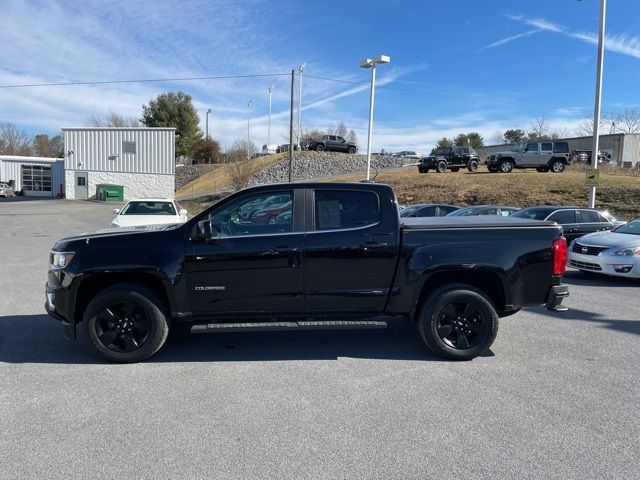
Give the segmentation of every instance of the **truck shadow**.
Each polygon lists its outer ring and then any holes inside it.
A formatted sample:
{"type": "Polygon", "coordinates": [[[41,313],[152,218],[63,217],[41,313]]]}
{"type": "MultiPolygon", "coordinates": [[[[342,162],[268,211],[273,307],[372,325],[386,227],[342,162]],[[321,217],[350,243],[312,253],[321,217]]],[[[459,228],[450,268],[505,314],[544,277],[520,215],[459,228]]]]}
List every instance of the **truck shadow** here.
{"type": "Polygon", "coordinates": [[[564,321],[571,320],[585,321],[600,324],[601,328],[605,328],[631,334],[640,335],[640,320],[624,320],[612,319],[597,313],[589,312],[584,310],[572,308],[565,312],[555,312],[549,311],[544,307],[531,307],[526,310],[537,313],[542,315],[549,316],[556,320],[564,321]]]}
{"type": "MultiPolygon", "coordinates": [[[[432,361],[446,361],[432,354],[424,344],[413,326],[403,321],[391,322],[389,329],[373,330],[343,330],[275,332],[243,332],[207,334],[191,334],[182,326],[172,331],[164,347],[147,362],[223,362],[303,360],[335,360],[342,357],[401,360],[432,361]]],[[[67,340],[58,324],[46,314],[0,317],[0,362],[19,364],[24,363],[96,364],[107,363],[81,344],[67,340]]],[[[494,355],[490,352],[484,356],[494,355]]]]}

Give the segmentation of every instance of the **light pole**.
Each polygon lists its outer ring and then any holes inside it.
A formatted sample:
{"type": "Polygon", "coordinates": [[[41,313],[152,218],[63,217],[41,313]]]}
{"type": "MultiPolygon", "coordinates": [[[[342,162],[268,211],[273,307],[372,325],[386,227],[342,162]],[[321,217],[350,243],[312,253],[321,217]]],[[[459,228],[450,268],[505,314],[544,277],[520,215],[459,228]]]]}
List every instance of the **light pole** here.
{"type": "Polygon", "coordinates": [[[250,160],[250,115],[253,102],[251,98],[247,104],[247,110],[248,114],[247,119],[247,146],[246,144],[247,152],[247,160],[250,160]]]}
{"type": "Polygon", "coordinates": [[[206,113],[206,139],[209,139],[209,121],[208,119],[210,114],[212,110],[209,108],[206,113]]]}
{"type": "Polygon", "coordinates": [[[272,92],[274,88],[273,84],[268,87],[269,99],[269,103],[268,124],[268,129],[267,148],[267,152],[268,154],[270,143],[271,120],[272,100],[272,92]]]}
{"type": "Polygon", "coordinates": [[[386,55],[380,55],[372,59],[366,59],[360,62],[360,67],[363,68],[371,69],[371,84],[370,95],[369,118],[368,130],[367,147],[367,161],[366,180],[370,181],[370,166],[371,146],[373,122],[374,96],[375,92],[375,84],[376,64],[385,64],[390,62],[390,57],[386,55]]]}
{"type": "Polygon", "coordinates": [[[302,149],[301,144],[301,115],[302,93],[302,82],[303,72],[306,66],[306,63],[302,63],[299,68],[299,91],[298,114],[298,144],[301,150],[302,149]]]}
{"type": "MultiPolygon", "coordinates": [[[[592,158],[591,162],[594,171],[598,169],[599,137],[599,132],[601,109],[602,75],[604,54],[606,5],[606,0],[600,0],[599,32],[598,41],[598,50],[594,110],[593,139],[592,158]]],[[[589,208],[595,208],[596,185],[589,186],[589,208]]]]}

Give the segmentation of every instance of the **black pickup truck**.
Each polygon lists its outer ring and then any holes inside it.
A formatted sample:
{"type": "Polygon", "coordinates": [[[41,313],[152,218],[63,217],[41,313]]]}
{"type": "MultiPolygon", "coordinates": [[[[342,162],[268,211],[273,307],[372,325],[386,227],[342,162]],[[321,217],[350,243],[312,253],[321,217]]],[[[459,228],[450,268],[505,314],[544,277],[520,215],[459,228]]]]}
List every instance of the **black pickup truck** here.
{"type": "Polygon", "coordinates": [[[391,317],[405,317],[416,324],[424,341],[436,354],[453,359],[471,359],[488,350],[497,335],[498,319],[515,313],[522,307],[544,304],[550,309],[560,311],[562,298],[568,295],[568,288],[561,283],[568,253],[561,228],[556,223],[494,217],[399,218],[395,194],[389,186],[378,184],[297,183],[260,186],[233,194],[183,224],[143,229],[111,229],[59,240],[51,250],[46,295],[46,311],[61,322],[69,339],[80,338],[103,357],[116,362],[135,362],[150,357],[162,347],[173,324],[184,322],[195,332],[345,328],[384,328],[391,317]],[[269,205],[276,215],[265,215],[264,205],[269,205]],[[268,199],[278,196],[280,204],[274,206],[268,199]]]}

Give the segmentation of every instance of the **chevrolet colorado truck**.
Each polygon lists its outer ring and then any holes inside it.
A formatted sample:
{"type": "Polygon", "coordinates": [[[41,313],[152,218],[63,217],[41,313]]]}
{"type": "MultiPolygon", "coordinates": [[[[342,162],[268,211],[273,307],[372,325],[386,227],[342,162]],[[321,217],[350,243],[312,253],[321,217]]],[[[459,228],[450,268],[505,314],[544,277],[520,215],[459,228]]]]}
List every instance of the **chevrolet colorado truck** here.
{"type": "Polygon", "coordinates": [[[469,360],[487,351],[496,337],[499,318],[509,316],[523,307],[545,304],[549,310],[559,310],[569,288],[561,283],[567,258],[567,246],[560,226],[551,222],[493,217],[400,218],[394,190],[383,184],[293,183],[260,186],[242,190],[218,202],[182,225],[111,229],[62,239],[52,247],[46,290],[46,311],[60,322],[70,340],[78,338],[106,359],[116,362],[138,362],[151,356],[163,346],[172,327],[183,322],[195,333],[260,330],[384,328],[393,317],[404,317],[416,324],[423,340],[434,353],[450,359],[469,360]],[[285,209],[273,222],[256,222],[245,212],[276,197],[285,209]]]}

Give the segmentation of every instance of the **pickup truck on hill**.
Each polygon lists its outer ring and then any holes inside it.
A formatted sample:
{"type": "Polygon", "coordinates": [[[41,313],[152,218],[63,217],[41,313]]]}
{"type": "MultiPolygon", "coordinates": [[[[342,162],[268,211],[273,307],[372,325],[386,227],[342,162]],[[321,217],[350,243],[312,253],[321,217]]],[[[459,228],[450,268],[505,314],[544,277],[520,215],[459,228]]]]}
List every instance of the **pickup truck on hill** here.
{"type": "Polygon", "coordinates": [[[343,137],[334,135],[324,135],[318,138],[309,140],[308,150],[323,151],[328,151],[343,152],[351,154],[355,154],[357,151],[357,145],[354,143],[347,142],[343,137]]]}
{"type": "Polygon", "coordinates": [[[522,307],[544,304],[551,310],[559,310],[569,288],[561,283],[568,252],[561,228],[556,223],[494,217],[399,218],[396,196],[389,186],[379,184],[297,183],[259,186],[236,192],[181,225],[105,230],[59,240],[52,249],[46,291],[46,311],[61,322],[69,339],[79,338],[99,354],[113,362],[134,362],[146,359],[161,349],[172,326],[184,321],[196,333],[233,331],[350,328],[384,328],[390,318],[403,317],[416,324],[424,342],[439,356],[467,361],[487,351],[497,335],[499,318],[514,314],[522,307]],[[277,222],[253,222],[254,215],[245,215],[257,205],[268,204],[273,196],[287,209],[277,222]]]}

